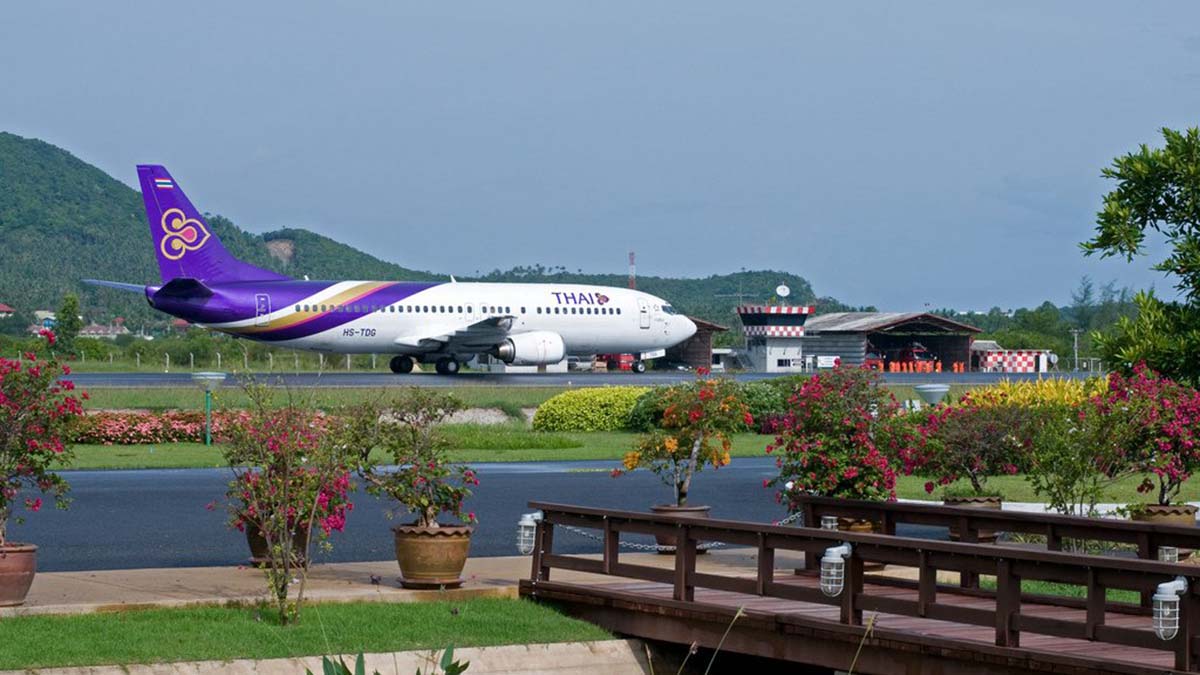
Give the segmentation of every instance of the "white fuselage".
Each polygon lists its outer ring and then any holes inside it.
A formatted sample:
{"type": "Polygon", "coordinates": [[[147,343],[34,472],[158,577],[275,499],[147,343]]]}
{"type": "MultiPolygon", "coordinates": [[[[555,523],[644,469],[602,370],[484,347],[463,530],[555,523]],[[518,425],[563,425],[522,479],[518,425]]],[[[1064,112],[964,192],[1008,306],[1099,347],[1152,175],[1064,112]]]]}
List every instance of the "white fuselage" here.
{"type": "MultiPolygon", "coordinates": [[[[568,355],[588,355],[602,353],[648,353],[674,346],[695,333],[696,325],[660,298],[632,289],[574,284],[450,282],[434,285],[391,304],[362,307],[354,318],[334,328],[302,337],[272,342],[278,346],[339,353],[383,353],[421,355],[450,352],[464,355],[488,351],[471,344],[471,333],[466,333],[467,345],[462,342],[465,329],[491,318],[501,318],[508,335],[547,330],[561,336],[568,355]],[[444,337],[443,348],[430,348],[444,337]]],[[[254,339],[255,335],[244,332],[250,325],[286,321],[291,315],[321,308],[325,300],[354,285],[371,282],[339,282],[288,307],[277,307],[253,320],[208,325],[212,328],[254,339]]]]}

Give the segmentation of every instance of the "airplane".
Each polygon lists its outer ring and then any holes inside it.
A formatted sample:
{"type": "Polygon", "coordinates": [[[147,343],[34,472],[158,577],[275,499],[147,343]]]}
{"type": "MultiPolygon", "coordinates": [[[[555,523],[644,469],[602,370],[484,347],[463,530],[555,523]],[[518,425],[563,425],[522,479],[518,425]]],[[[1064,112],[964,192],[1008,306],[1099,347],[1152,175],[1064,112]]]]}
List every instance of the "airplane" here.
{"type": "Polygon", "coordinates": [[[137,172],[160,270],[161,285],[143,285],[100,280],[84,280],[89,284],[142,293],[153,308],[205,328],[282,347],[341,354],[360,353],[392,354],[389,366],[394,373],[411,373],[415,363],[434,364],[437,373],[451,375],[476,355],[489,354],[509,364],[539,366],[555,364],[570,356],[588,356],[600,353],[633,353],[635,372],[645,372],[645,359],[654,358],[696,333],[696,325],[662,299],[633,289],[577,284],[511,283],[441,282],[361,281],[314,281],[292,278],[241,261],[229,253],[165,167],[158,165],[138,165],[137,172]]]}

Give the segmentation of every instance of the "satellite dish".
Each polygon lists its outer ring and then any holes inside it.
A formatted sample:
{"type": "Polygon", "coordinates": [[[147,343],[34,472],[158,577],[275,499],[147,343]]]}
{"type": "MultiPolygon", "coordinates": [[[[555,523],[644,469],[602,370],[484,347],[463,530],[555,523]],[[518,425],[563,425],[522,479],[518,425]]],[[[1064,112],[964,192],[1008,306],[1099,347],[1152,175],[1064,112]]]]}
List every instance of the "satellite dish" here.
{"type": "Polygon", "coordinates": [[[776,295],[782,298],[787,298],[790,294],[790,290],[788,286],[782,284],[777,287],[775,291],[776,295]]]}

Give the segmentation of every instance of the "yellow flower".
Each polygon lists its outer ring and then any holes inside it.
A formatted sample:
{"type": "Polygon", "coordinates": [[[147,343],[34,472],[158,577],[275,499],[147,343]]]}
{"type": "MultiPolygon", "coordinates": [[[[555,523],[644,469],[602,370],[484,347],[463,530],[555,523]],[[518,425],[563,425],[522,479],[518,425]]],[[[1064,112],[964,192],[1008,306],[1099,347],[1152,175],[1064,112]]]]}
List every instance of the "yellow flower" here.
{"type": "Polygon", "coordinates": [[[640,453],[636,451],[631,451],[624,456],[623,460],[623,464],[626,470],[632,471],[632,470],[636,469],[640,461],[640,453]]]}
{"type": "Polygon", "coordinates": [[[666,451],[670,453],[675,453],[678,449],[678,442],[676,438],[672,437],[668,437],[663,440],[663,446],[666,451]]]}

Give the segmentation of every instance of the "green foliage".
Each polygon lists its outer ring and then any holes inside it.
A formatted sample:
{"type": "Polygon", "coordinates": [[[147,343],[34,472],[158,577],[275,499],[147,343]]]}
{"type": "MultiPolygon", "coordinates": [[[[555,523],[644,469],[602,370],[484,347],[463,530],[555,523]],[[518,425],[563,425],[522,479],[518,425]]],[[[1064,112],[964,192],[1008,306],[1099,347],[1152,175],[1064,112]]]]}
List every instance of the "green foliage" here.
{"type": "Polygon", "coordinates": [[[630,431],[648,433],[657,428],[661,421],[666,405],[665,397],[668,387],[664,386],[658,386],[645,392],[639,397],[630,411],[626,427],[630,431]]]}
{"type": "Polygon", "coordinates": [[[617,431],[626,428],[632,410],[639,398],[649,390],[644,387],[602,387],[568,390],[551,398],[538,407],[533,420],[533,428],[538,431],[617,431]]]}
{"type": "Polygon", "coordinates": [[[1112,166],[1103,170],[1103,176],[1118,183],[1104,198],[1104,204],[1097,216],[1096,235],[1081,245],[1087,255],[1120,256],[1131,262],[1145,251],[1146,236],[1152,231],[1163,238],[1172,251],[1166,258],[1154,264],[1153,269],[1173,274],[1183,302],[1166,302],[1145,294],[1138,297],[1139,318],[1120,322],[1111,337],[1095,336],[1103,351],[1128,370],[1141,359],[1167,376],[1195,383],[1200,377],[1200,302],[1200,128],[1192,127],[1183,132],[1162,128],[1165,146],[1157,149],[1143,144],[1138,150],[1115,159],[1112,166]]]}
{"type": "Polygon", "coordinates": [[[67,354],[75,354],[75,342],[83,325],[79,315],[80,311],[78,296],[68,292],[64,297],[61,306],[56,314],[56,320],[54,329],[58,339],[58,349],[67,354]]]}
{"type": "Polygon", "coordinates": [[[1082,404],[1083,412],[1067,406],[1053,411],[1045,411],[1043,420],[1033,437],[1030,462],[1026,474],[1032,489],[1056,511],[1063,514],[1095,517],[1097,505],[1110,485],[1128,473],[1130,468],[1120,455],[1125,437],[1120,414],[1100,415],[1090,402],[1082,404]]]}
{"type": "Polygon", "coordinates": [[[740,384],[740,399],[747,407],[754,420],[760,422],[768,417],[785,413],[788,407],[788,400],[792,392],[790,387],[778,385],[771,381],[752,381],[740,384]]]}

